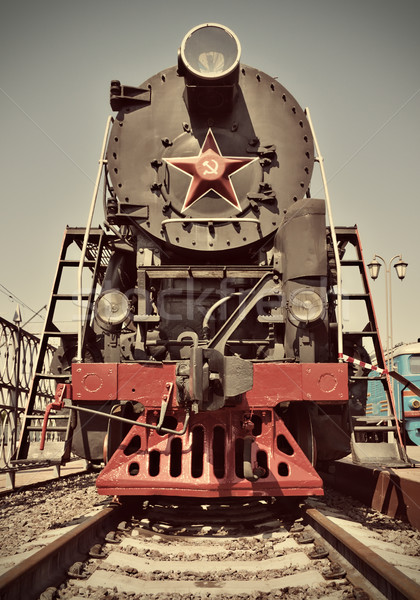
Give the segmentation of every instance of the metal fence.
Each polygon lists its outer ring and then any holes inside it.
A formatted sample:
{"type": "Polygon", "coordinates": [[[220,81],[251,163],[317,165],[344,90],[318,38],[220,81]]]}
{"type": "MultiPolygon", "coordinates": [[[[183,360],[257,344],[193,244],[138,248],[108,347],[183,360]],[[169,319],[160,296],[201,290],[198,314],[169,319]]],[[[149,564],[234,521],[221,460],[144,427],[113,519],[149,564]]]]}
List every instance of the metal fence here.
{"type": "MultiPolygon", "coordinates": [[[[22,423],[22,417],[24,413],[30,388],[40,340],[30,333],[0,317],[0,470],[7,470],[11,468],[10,462],[14,455],[19,439],[22,423]]],[[[42,381],[38,389],[35,401],[35,409],[45,410],[46,405],[54,396],[55,381],[46,379],[42,381]]],[[[48,373],[54,349],[51,345],[47,350],[44,361],[43,372],[48,373]]]]}

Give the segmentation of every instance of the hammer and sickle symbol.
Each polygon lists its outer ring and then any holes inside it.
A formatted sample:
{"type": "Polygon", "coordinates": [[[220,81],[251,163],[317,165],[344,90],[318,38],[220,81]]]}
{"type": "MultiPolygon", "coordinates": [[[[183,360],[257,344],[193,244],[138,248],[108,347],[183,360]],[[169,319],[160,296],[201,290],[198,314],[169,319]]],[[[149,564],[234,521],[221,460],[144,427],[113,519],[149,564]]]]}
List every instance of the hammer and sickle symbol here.
{"type": "Polygon", "coordinates": [[[205,168],[206,166],[206,170],[202,173],[205,175],[216,175],[218,172],[219,163],[214,159],[209,160],[211,161],[207,160],[202,163],[205,168]]]}

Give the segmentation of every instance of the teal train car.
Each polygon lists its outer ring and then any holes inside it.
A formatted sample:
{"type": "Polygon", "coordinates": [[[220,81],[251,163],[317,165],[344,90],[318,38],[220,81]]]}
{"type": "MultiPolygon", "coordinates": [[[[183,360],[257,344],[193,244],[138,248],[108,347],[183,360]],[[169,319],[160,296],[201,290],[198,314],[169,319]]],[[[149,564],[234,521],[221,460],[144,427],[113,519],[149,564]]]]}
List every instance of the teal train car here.
{"type": "MultiPolygon", "coordinates": [[[[420,445],[420,397],[410,390],[402,383],[391,377],[394,398],[396,406],[396,413],[404,432],[407,444],[420,445]]],[[[414,343],[404,344],[393,349],[393,370],[403,376],[416,386],[420,388],[420,341],[414,343]]],[[[383,385],[380,379],[374,379],[368,383],[368,394],[366,408],[366,414],[372,416],[379,416],[386,415],[388,411],[386,398],[383,385]]],[[[378,377],[373,371],[371,377],[378,377]]]]}

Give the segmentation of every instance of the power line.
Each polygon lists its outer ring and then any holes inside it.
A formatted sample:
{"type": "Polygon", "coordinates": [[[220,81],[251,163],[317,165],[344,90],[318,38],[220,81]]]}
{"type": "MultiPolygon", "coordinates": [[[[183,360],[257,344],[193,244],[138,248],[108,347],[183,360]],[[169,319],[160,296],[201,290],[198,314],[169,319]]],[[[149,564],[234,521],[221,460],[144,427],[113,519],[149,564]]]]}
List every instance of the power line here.
{"type": "MultiPolygon", "coordinates": [[[[0,283],[0,288],[4,288],[0,289],[0,293],[1,292],[5,295],[12,301],[14,300],[29,310],[36,315],[41,311],[36,311],[30,307],[24,302],[20,299],[4,285],[0,283]]],[[[45,307],[42,308],[46,308],[46,305],[45,307]]]]}
{"type": "Polygon", "coordinates": [[[38,316],[41,311],[47,308],[47,305],[45,305],[42,307],[23,324],[22,327],[23,328],[37,316],[38,316]]]}

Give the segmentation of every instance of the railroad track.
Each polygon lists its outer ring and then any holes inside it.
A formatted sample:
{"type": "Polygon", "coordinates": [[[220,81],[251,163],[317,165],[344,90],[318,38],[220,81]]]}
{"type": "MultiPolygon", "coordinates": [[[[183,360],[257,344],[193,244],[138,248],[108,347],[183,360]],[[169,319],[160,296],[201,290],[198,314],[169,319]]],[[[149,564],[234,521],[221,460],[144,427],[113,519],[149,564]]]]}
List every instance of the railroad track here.
{"type": "Polygon", "coordinates": [[[396,556],[396,548],[386,549],[378,542],[378,550],[384,557],[378,555],[371,538],[366,544],[360,541],[368,533],[359,525],[344,531],[342,524],[347,520],[340,513],[325,509],[320,502],[308,502],[299,508],[287,509],[281,503],[262,499],[212,501],[205,505],[192,501],[181,502],[162,499],[146,502],[140,512],[129,511],[127,507],[113,506],[105,509],[0,578],[0,600],[39,599],[45,600],[62,599],[84,600],[109,597],[115,600],[129,597],[146,599],[203,598],[281,598],[287,593],[295,600],[317,598],[343,599],[420,598],[420,587],[414,580],[420,569],[414,557],[396,556]]]}

